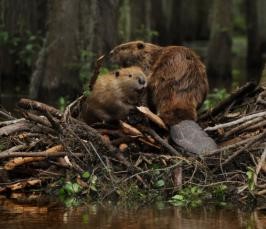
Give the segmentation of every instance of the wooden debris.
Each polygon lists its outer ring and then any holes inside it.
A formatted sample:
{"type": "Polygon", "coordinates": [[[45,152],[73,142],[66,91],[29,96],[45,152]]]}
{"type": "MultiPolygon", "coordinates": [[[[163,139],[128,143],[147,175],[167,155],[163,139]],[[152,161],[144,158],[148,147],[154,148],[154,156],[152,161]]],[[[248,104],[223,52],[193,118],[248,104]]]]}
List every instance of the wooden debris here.
{"type": "MultiPolygon", "coordinates": [[[[168,141],[168,135],[166,126],[160,118],[145,107],[137,108],[150,122],[140,123],[130,122],[130,118],[117,125],[101,123],[92,127],[76,119],[72,114],[77,110],[83,97],[78,98],[67,107],[64,113],[48,105],[27,99],[21,99],[19,105],[22,117],[16,118],[3,110],[0,116],[4,118],[0,125],[0,131],[1,143],[4,147],[0,153],[0,172],[6,177],[0,181],[0,192],[4,192],[22,189],[37,185],[45,186],[49,182],[71,173],[75,174],[75,180],[88,194],[91,185],[82,178],[82,174],[88,171],[91,177],[96,176],[99,187],[98,193],[103,199],[122,186],[133,184],[143,189],[153,189],[159,180],[170,186],[162,187],[169,193],[189,184],[207,187],[223,184],[237,188],[241,197],[248,195],[248,177],[245,175],[248,167],[254,170],[255,195],[266,196],[265,188],[266,172],[265,152],[266,142],[266,119],[264,90],[256,87],[252,84],[247,84],[213,109],[200,116],[199,123],[218,144],[220,148],[200,156],[191,154],[168,141]]],[[[102,60],[99,60],[99,68],[102,60]]]]}
{"type": "Polygon", "coordinates": [[[152,112],[150,110],[148,107],[141,106],[136,108],[141,112],[150,120],[156,124],[160,127],[166,130],[167,130],[167,128],[165,124],[161,118],[152,112]]]}

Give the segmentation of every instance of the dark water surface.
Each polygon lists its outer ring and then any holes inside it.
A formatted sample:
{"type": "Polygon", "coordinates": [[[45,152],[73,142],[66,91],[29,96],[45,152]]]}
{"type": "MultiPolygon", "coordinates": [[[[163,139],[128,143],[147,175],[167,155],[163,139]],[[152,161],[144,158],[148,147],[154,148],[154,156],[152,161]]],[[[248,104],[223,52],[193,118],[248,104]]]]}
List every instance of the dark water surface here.
{"type": "Polygon", "coordinates": [[[98,205],[90,205],[82,207],[72,208],[66,208],[49,204],[42,205],[22,204],[2,198],[0,198],[0,229],[7,228],[13,229],[22,228],[76,228],[81,229],[85,228],[136,229],[163,228],[176,229],[236,229],[240,228],[253,229],[266,229],[266,213],[262,211],[255,211],[252,213],[244,213],[238,210],[207,208],[203,208],[191,210],[167,206],[163,207],[153,206],[155,207],[145,207],[137,209],[126,209],[108,204],[104,206],[98,205]]]}

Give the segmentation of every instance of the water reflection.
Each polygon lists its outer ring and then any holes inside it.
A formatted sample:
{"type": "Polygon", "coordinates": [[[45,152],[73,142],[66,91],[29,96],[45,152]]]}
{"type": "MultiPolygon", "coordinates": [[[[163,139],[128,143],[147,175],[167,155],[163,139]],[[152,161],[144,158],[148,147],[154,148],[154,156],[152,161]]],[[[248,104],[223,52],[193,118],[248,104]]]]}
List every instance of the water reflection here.
{"type": "Polygon", "coordinates": [[[91,205],[77,208],[67,209],[59,205],[55,206],[48,202],[35,202],[35,205],[25,203],[21,205],[18,200],[12,201],[0,197],[0,228],[45,228],[77,228],[81,229],[86,228],[135,229],[139,228],[144,229],[156,228],[183,229],[231,229],[245,228],[250,229],[266,229],[266,213],[256,211],[250,214],[241,212],[237,210],[232,210],[224,209],[220,210],[212,208],[205,208],[194,210],[183,210],[173,207],[162,207],[164,208],[153,207],[127,210],[120,207],[109,204],[104,206],[98,205],[91,205]]]}

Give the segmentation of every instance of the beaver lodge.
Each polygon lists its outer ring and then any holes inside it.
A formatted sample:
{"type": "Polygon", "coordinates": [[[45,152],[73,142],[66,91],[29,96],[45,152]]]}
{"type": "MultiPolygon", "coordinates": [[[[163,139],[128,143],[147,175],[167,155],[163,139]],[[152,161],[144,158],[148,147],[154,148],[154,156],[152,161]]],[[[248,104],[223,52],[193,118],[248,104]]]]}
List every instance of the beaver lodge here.
{"type": "Polygon", "coordinates": [[[18,104],[18,118],[1,108],[0,137],[1,150],[0,157],[0,193],[7,194],[14,192],[37,192],[53,194],[88,196],[98,200],[119,199],[138,201],[164,199],[178,205],[199,204],[203,201],[214,201],[222,203],[232,199],[242,203],[250,202],[250,200],[265,201],[266,193],[266,131],[265,90],[250,83],[234,92],[225,100],[212,109],[200,115],[198,122],[205,130],[219,145],[219,149],[200,155],[191,154],[168,141],[168,132],[160,118],[144,107],[130,116],[127,121],[114,126],[101,124],[90,126],[74,118],[76,109],[82,97],[70,104],[63,113],[52,107],[39,102],[27,99],[21,99],[18,104]]]}

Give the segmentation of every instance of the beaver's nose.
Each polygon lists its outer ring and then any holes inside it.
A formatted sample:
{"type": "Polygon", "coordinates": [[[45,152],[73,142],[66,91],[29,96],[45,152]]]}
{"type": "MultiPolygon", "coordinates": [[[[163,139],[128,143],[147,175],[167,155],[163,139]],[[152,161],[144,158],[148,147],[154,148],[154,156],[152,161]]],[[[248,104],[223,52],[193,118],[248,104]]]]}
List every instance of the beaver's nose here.
{"type": "Polygon", "coordinates": [[[144,78],[139,78],[138,82],[140,83],[138,84],[145,85],[146,81],[144,78]]]}

